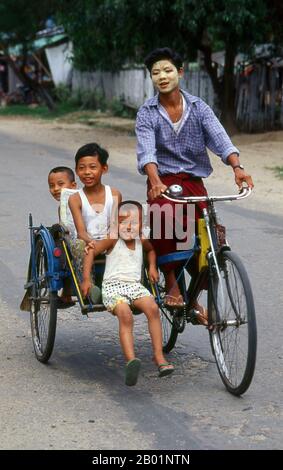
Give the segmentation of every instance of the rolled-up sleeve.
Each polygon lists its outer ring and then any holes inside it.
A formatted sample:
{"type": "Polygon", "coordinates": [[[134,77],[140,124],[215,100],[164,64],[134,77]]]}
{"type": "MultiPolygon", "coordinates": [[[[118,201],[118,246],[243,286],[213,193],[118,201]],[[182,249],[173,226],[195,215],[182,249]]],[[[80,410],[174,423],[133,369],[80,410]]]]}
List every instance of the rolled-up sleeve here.
{"type": "Polygon", "coordinates": [[[140,174],[145,175],[144,166],[149,163],[154,163],[157,165],[156,149],[155,134],[152,122],[150,116],[150,111],[146,107],[142,107],[137,115],[136,122],[136,127],[135,127],[137,139],[137,154],[138,170],[140,174]]]}
{"type": "Polygon", "coordinates": [[[236,153],[239,155],[239,151],[232,143],[229,137],[224,128],[219,121],[211,108],[205,103],[201,100],[200,106],[202,127],[205,135],[205,142],[207,147],[214,153],[220,157],[225,164],[228,164],[227,159],[232,153],[236,153]]]}

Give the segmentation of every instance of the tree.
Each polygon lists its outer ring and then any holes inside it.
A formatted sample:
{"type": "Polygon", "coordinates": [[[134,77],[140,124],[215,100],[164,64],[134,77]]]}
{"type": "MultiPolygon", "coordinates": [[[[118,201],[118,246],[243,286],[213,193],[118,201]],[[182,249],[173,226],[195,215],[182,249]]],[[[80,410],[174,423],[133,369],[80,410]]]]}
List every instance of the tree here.
{"type": "Polygon", "coordinates": [[[36,32],[44,27],[45,21],[54,10],[56,2],[51,0],[22,0],[1,0],[0,5],[0,45],[6,56],[9,64],[21,81],[25,83],[39,95],[43,98],[47,105],[51,109],[55,107],[53,101],[47,92],[38,84],[31,79],[25,72],[25,67],[28,55],[28,51],[32,47],[32,43],[36,36],[36,32]],[[22,61],[19,69],[9,54],[9,48],[16,45],[21,48],[22,61]]]}
{"type": "Polygon", "coordinates": [[[81,70],[106,69],[115,70],[128,61],[141,62],[148,51],[155,47],[170,46],[181,52],[186,60],[195,58],[198,50],[202,52],[206,69],[211,79],[221,111],[221,118],[225,126],[234,127],[234,100],[235,96],[234,75],[234,63],[237,52],[250,50],[252,46],[265,40],[273,29],[273,23],[277,22],[277,32],[282,31],[281,23],[275,17],[281,6],[280,0],[138,0],[70,0],[60,17],[74,44],[75,65],[81,70]],[[212,52],[223,49],[225,52],[225,61],[223,74],[221,76],[212,60],[212,52]]]}
{"type": "Polygon", "coordinates": [[[180,28],[183,28],[183,34],[192,35],[196,46],[203,54],[205,67],[210,76],[220,107],[223,124],[231,129],[235,128],[235,112],[234,107],[235,99],[234,66],[237,53],[248,51],[258,42],[263,41],[266,28],[265,20],[266,16],[266,6],[264,0],[203,0],[199,2],[195,0],[179,0],[176,4],[176,11],[180,19],[180,28]],[[217,68],[213,63],[212,56],[216,44],[225,51],[225,58],[223,75],[219,75],[217,68]]]}

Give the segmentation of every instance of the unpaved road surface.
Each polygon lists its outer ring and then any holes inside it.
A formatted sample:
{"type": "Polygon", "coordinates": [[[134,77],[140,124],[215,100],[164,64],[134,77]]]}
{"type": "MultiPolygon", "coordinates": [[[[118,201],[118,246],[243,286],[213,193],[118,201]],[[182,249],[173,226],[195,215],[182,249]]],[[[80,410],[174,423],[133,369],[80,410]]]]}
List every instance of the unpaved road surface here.
{"type": "MultiPolygon", "coordinates": [[[[137,387],[127,388],[123,382],[123,361],[118,340],[116,320],[106,312],[93,314],[87,319],[75,308],[59,312],[55,349],[48,365],[41,364],[35,359],[31,340],[28,314],[19,311],[29,252],[27,223],[29,211],[33,214],[35,223],[43,222],[47,225],[56,221],[57,207],[47,191],[47,175],[50,168],[62,164],[72,166],[75,149],[87,142],[97,141],[111,150],[110,170],[104,181],[121,189],[124,196],[144,200],[146,182],[135,171],[135,138],[112,130],[37,121],[6,120],[0,121],[0,218],[0,310],[1,314],[0,331],[0,449],[277,449],[282,448],[282,369],[283,357],[282,344],[283,214],[282,210],[283,182],[276,179],[267,166],[283,165],[283,133],[252,136],[237,136],[234,140],[242,151],[242,160],[254,176],[257,189],[249,200],[222,205],[219,211],[228,229],[229,241],[245,262],[253,287],[256,305],[258,328],[258,355],[256,372],[251,387],[242,398],[235,398],[226,392],[218,375],[210,349],[207,331],[201,327],[190,327],[180,336],[176,347],[169,357],[176,365],[176,373],[168,379],[159,379],[151,358],[150,342],[143,316],[136,317],[136,347],[143,364],[141,375],[137,387]]],[[[234,192],[231,170],[214,159],[215,172],[208,184],[209,192],[234,192]]]]}

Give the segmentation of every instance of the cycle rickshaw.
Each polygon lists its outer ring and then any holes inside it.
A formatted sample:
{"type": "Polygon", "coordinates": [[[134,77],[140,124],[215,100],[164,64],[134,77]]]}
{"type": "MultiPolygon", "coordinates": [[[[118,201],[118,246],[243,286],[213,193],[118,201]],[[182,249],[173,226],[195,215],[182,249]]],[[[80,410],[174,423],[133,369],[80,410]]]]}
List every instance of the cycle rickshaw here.
{"type": "MultiPolygon", "coordinates": [[[[219,196],[182,197],[182,187],[173,185],[163,194],[167,199],[186,204],[195,204],[202,201],[207,203],[207,208],[203,210],[203,218],[199,220],[198,234],[191,249],[168,254],[158,258],[158,266],[173,261],[181,262],[177,275],[177,281],[184,299],[184,307],[175,309],[164,305],[165,285],[161,269],[159,282],[153,285],[148,280],[146,266],[144,270],[143,281],[153,294],[159,306],[163,331],[163,348],[165,353],[170,352],[175,345],[178,335],[183,332],[187,323],[196,324],[195,304],[206,283],[207,287],[208,329],[211,347],[220,376],[227,390],[234,395],[241,395],[249,388],[255,368],[257,340],[255,310],[251,286],[245,269],[239,257],[231,251],[218,221],[214,202],[239,200],[248,197],[252,191],[246,187],[237,195],[219,196]],[[197,256],[199,267],[197,276],[191,278],[188,285],[186,278],[186,269],[193,256],[197,256]]],[[[32,340],[36,357],[40,362],[47,363],[52,353],[56,334],[57,312],[57,293],[63,286],[64,279],[71,278],[75,296],[83,314],[106,310],[103,304],[93,304],[90,298],[83,299],[80,290],[79,277],[64,228],[59,225],[49,228],[42,225],[34,227],[31,214],[29,220],[31,251],[28,272],[28,281],[25,286],[30,312],[32,340]]],[[[95,275],[101,280],[104,268],[104,260],[100,259],[94,265],[95,275]]]]}

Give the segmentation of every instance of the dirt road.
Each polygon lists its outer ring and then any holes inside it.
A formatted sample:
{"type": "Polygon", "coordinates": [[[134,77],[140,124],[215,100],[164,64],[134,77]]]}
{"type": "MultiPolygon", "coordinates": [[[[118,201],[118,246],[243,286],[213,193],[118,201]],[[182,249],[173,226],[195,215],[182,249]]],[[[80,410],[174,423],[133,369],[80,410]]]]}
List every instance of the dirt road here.
{"type": "MultiPolygon", "coordinates": [[[[0,125],[0,213],[1,217],[0,234],[0,305],[1,309],[0,336],[1,375],[0,388],[0,449],[245,449],[274,449],[282,447],[282,342],[279,334],[282,312],[283,244],[283,218],[282,211],[283,181],[277,180],[267,166],[283,166],[283,133],[249,136],[237,136],[234,141],[242,151],[242,161],[253,175],[256,186],[254,195],[245,202],[223,205],[219,211],[228,228],[229,241],[244,260],[252,282],[256,303],[259,341],[256,373],[251,387],[242,398],[236,399],[226,392],[219,378],[210,350],[207,331],[200,327],[191,327],[182,334],[170,359],[176,364],[176,373],[171,378],[160,380],[151,359],[150,344],[143,316],[137,317],[135,330],[137,349],[144,365],[138,385],[131,390],[123,385],[123,360],[118,341],[116,319],[106,313],[93,314],[88,320],[75,309],[60,312],[55,347],[49,366],[45,366],[36,361],[32,348],[28,315],[19,311],[29,252],[27,226],[27,213],[32,212],[36,222],[52,223],[56,217],[57,207],[48,192],[46,179],[49,168],[62,164],[72,166],[75,149],[87,142],[98,141],[110,150],[110,171],[105,181],[120,188],[125,197],[144,198],[145,180],[136,173],[135,150],[135,138],[106,128],[102,129],[51,122],[0,119],[0,125]]],[[[215,172],[208,183],[209,192],[235,192],[230,170],[214,158],[215,172]]]]}

